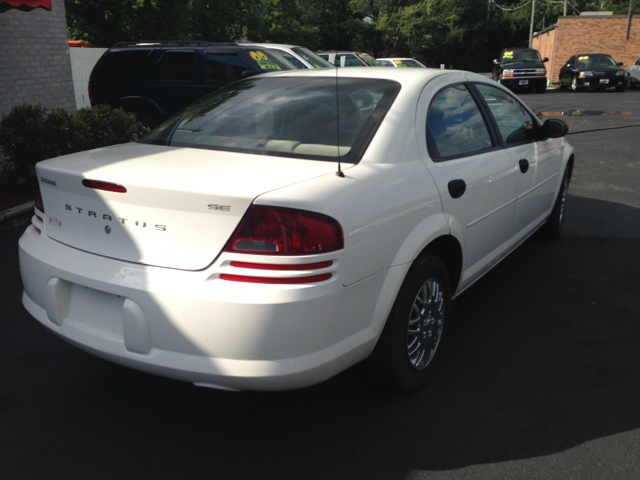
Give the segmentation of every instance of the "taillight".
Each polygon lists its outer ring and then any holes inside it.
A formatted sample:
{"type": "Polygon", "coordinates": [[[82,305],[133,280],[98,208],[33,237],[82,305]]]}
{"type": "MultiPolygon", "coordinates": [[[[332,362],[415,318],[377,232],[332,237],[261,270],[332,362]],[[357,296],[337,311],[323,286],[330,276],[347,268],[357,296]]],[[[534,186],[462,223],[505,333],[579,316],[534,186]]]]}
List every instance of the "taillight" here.
{"type": "Polygon", "coordinates": [[[41,192],[39,184],[37,184],[37,191],[34,205],[36,209],[43,213],[45,213],[41,192]]]}
{"type": "Polygon", "coordinates": [[[250,254],[273,255],[304,255],[330,252],[343,248],[343,234],[340,224],[334,219],[325,215],[306,211],[287,208],[262,206],[252,206],[239,225],[225,247],[226,252],[250,254]]]}
{"type": "Polygon", "coordinates": [[[111,192],[122,193],[127,193],[127,188],[119,184],[97,180],[83,179],[82,184],[86,187],[94,189],[107,191],[111,192]]]}

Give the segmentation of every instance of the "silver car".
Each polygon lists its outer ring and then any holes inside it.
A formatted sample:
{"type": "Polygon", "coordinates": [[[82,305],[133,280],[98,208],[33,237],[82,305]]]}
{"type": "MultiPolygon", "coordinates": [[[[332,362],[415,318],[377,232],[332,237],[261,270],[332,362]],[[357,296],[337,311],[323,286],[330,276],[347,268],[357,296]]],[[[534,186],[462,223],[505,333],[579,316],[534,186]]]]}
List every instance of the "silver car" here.
{"type": "Polygon", "coordinates": [[[627,72],[629,73],[630,87],[636,87],[636,88],[640,87],[640,58],[635,63],[627,68],[627,72]]]}

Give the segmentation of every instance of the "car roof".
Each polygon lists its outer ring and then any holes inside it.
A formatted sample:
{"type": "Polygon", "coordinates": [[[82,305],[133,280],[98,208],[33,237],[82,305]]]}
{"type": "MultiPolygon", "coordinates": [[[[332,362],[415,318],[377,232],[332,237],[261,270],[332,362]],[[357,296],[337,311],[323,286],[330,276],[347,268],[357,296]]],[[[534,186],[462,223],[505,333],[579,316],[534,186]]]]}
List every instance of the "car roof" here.
{"type": "Polygon", "coordinates": [[[382,58],[377,58],[377,60],[415,60],[414,58],[408,57],[386,57],[382,58]]]}
{"type": "Polygon", "coordinates": [[[471,79],[486,82],[487,78],[478,74],[459,70],[445,70],[432,68],[410,69],[392,69],[384,66],[376,67],[370,67],[363,66],[339,69],[319,69],[291,70],[276,72],[272,72],[260,75],[260,79],[283,76],[301,76],[339,78],[349,78],[378,79],[395,81],[404,86],[410,87],[415,86],[422,86],[429,81],[434,78],[445,75],[462,73],[466,75],[471,79]]]}
{"type": "Polygon", "coordinates": [[[266,48],[278,47],[283,48],[298,48],[301,46],[297,45],[288,44],[272,43],[250,42],[240,42],[236,45],[241,46],[258,46],[266,48]]]}

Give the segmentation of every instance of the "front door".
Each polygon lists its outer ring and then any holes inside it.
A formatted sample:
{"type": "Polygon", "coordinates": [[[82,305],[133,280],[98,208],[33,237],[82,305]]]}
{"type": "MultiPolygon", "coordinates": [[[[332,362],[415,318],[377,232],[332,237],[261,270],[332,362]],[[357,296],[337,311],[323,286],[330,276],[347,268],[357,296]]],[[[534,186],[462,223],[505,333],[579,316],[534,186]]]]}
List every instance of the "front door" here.
{"type": "Polygon", "coordinates": [[[554,202],[559,173],[561,168],[564,142],[542,137],[537,121],[515,96],[494,86],[480,83],[475,83],[488,107],[496,123],[501,143],[509,154],[517,168],[516,178],[518,195],[513,230],[513,235],[519,238],[526,236],[539,225],[548,213],[554,202]]]}
{"type": "Polygon", "coordinates": [[[512,228],[516,204],[516,170],[510,154],[500,146],[488,127],[486,115],[481,112],[466,83],[466,78],[461,74],[453,74],[436,78],[428,83],[419,100],[417,118],[419,144],[430,172],[438,187],[444,211],[449,219],[452,234],[462,243],[464,253],[461,289],[484,273],[496,260],[510,251],[512,228]],[[425,128],[420,132],[421,124],[425,128]]]}

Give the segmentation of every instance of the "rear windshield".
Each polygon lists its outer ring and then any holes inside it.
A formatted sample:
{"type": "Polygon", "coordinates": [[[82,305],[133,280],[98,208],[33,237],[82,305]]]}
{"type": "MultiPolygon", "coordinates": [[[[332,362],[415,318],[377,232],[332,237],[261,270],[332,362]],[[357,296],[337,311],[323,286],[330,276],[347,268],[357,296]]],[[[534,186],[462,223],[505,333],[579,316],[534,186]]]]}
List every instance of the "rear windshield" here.
{"type": "Polygon", "coordinates": [[[316,68],[334,68],[334,66],[326,60],[308,49],[303,47],[293,47],[290,49],[311,64],[316,68]]]}
{"type": "Polygon", "coordinates": [[[134,79],[142,63],[151,51],[151,49],[144,49],[140,50],[114,51],[109,51],[102,56],[92,71],[90,78],[91,81],[103,81],[108,82],[129,81],[134,79]]]}
{"type": "Polygon", "coordinates": [[[143,137],[139,142],[180,147],[187,147],[306,159],[355,163],[359,160],[392,103],[400,88],[399,83],[388,80],[341,78],[336,88],[336,78],[284,77],[254,77],[216,91],[188,108],[143,137]]]}

